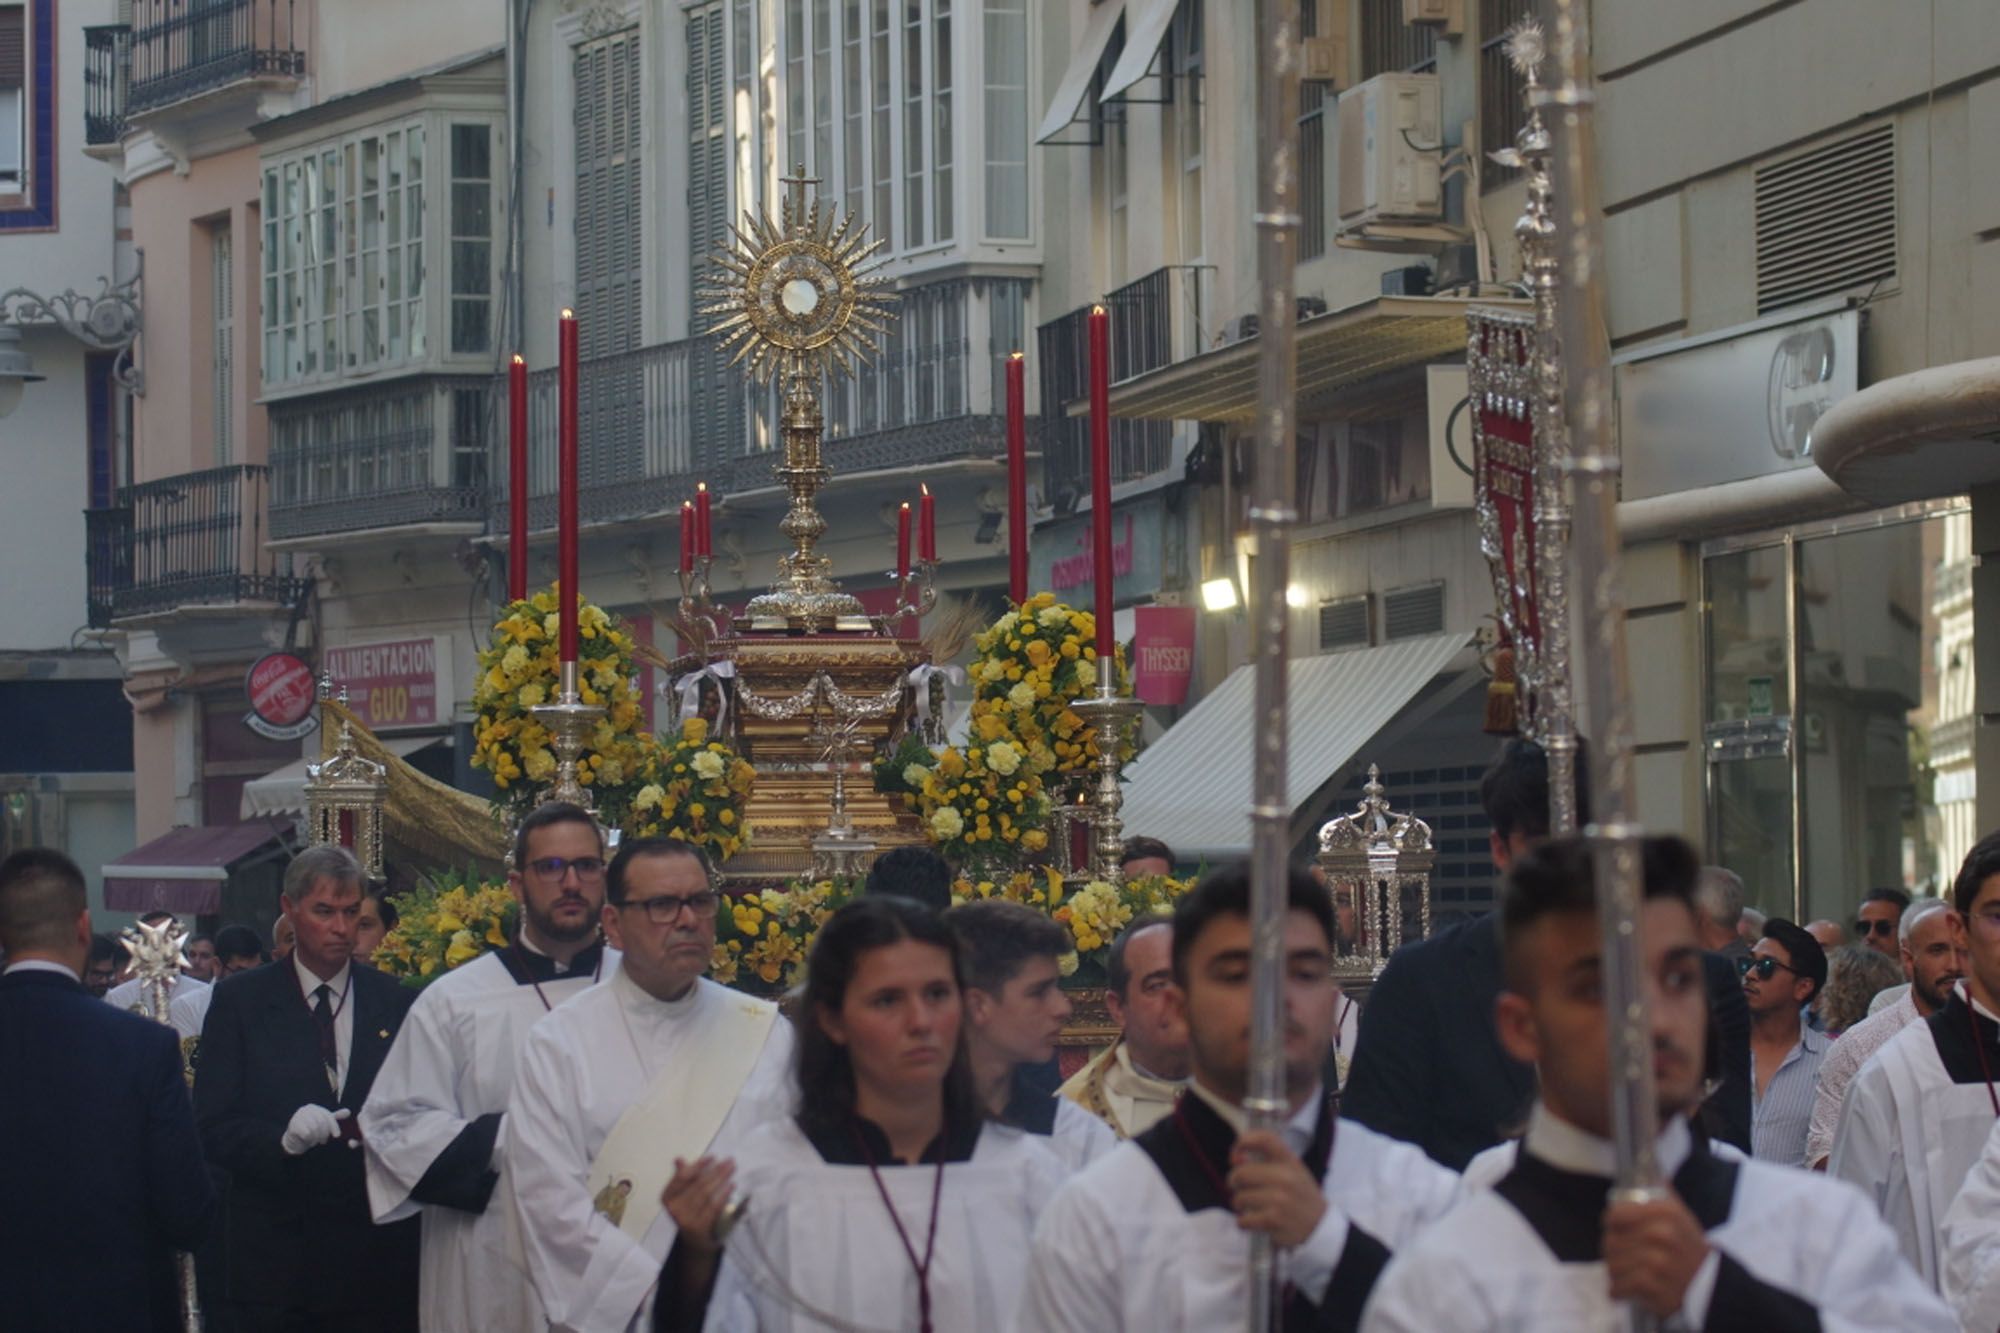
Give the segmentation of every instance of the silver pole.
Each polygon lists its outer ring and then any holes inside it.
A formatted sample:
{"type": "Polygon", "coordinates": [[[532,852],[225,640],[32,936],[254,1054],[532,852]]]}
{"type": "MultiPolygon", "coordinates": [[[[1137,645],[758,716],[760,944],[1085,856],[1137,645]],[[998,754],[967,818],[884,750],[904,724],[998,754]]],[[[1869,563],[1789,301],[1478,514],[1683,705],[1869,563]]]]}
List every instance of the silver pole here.
{"type": "MultiPolygon", "coordinates": [[[[1291,807],[1287,791],[1288,534],[1293,523],[1296,299],[1294,291],[1299,215],[1296,125],[1301,37],[1298,0],[1259,0],[1258,19],[1262,58],[1259,63],[1258,262],[1261,297],[1259,340],[1259,416],[1250,518],[1252,569],[1250,604],[1255,635],[1251,912],[1253,1000],[1249,1080],[1244,1108],[1252,1129],[1278,1130],[1287,1116],[1283,1042],[1282,964],[1291,807]]],[[[1275,1250],[1268,1235],[1252,1233],[1247,1321],[1251,1333],[1273,1329],[1280,1314],[1275,1250]]]]}
{"type": "MultiPolygon", "coordinates": [[[[1610,362],[1607,331],[1603,325],[1603,247],[1596,184],[1588,0],[1552,0],[1556,86],[1541,97],[1555,112],[1557,233],[1566,281],[1557,298],[1576,493],[1571,566],[1574,587],[1584,595],[1584,664],[1596,821],[1587,832],[1593,840],[1609,1030],[1612,1123],[1616,1152],[1613,1200],[1646,1200],[1664,1193],[1656,1154],[1657,1110],[1646,994],[1638,937],[1642,900],[1639,830],[1632,811],[1632,711],[1622,590],[1621,547],[1615,521],[1620,465],[1612,430],[1610,362]]],[[[1652,1319],[1633,1309],[1631,1326],[1651,1328],[1652,1319]]]]}
{"type": "MultiPolygon", "coordinates": [[[[135,974],[141,982],[141,997],[146,1016],[157,1022],[171,1025],[170,1004],[171,986],[182,961],[181,943],[187,932],[172,918],[154,925],[139,923],[123,932],[122,939],[130,951],[135,974]]],[[[183,1333],[202,1333],[204,1319],[199,1302],[194,1261],[191,1253],[181,1252],[175,1255],[180,1299],[179,1313],[183,1333]]]]}

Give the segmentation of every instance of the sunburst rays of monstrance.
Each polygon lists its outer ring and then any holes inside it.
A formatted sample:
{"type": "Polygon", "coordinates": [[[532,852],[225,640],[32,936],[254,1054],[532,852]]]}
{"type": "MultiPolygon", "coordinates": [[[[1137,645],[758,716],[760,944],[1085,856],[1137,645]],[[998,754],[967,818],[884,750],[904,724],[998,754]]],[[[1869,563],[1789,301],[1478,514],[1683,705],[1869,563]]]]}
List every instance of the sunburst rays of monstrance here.
{"type": "Polygon", "coordinates": [[[871,259],[884,241],[866,239],[866,225],[806,196],[806,186],[819,183],[801,167],[783,179],[787,191],[777,221],[764,209],[750,211],[716,255],[698,299],[733,367],[741,366],[760,383],[781,376],[783,460],[775,472],[790,496],[790,508],[779,526],[794,548],[780,559],[780,578],[767,593],[751,599],[739,629],[811,631],[816,628],[862,628],[868,624],[859,600],[838,590],[828,575],[831,561],[814,550],[827,525],[816,508],[816,495],[831,477],[822,455],[823,420],[817,386],[828,373],[853,375],[874,360],[877,340],[887,329],[895,296],[871,259]]]}
{"type": "MultiPolygon", "coordinates": [[[[855,375],[874,362],[897,300],[873,259],[883,242],[867,240],[866,226],[807,195],[816,182],[800,166],[789,176],[778,218],[763,209],[748,212],[715,256],[697,299],[731,365],[759,383],[780,383],[783,451],[774,470],[790,501],[779,527],[789,545],[770,590],[751,599],[729,635],[704,644],[704,655],[731,663],[735,734],[760,773],[745,819],[756,831],[752,845],[728,864],[731,881],[752,886],[780,883],[805,872],[828,873],[819,852],[837,825],[842,847],[886,847],[922,841],[922,829],[868,783],[842,785],[840,769],[850,757],[894,740],[905,710],[908,672],[928,659],[920,643],[896,634],[904,616],[919,615],[932,604],[932,562],[899,586],[896,613],[873,618],[829,577],[831,561],[814,549],[828,528],[815,500],[832,475],[824,456],[820,387],[831,374],[855,375]],[[830,726],[845,736],[843,752],[829,753],[825,737],[830,726]]],[[[705,563],[700,560],[682,613],[710,617],[705,563]]]]}

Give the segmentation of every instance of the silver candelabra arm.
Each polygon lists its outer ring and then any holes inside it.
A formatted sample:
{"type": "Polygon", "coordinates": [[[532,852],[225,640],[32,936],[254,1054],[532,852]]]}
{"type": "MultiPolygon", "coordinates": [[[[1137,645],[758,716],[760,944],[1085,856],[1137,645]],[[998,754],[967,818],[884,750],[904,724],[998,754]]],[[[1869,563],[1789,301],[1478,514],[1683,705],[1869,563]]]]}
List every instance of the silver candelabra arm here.
{"type": "Polygon", "coordinates": [[[921,559],[910,572],[902,576],[897,584],[897,605],[890,614],[870,617],[877,633],[889,637],[895,636],[898,622],[910,616],[923,617],[934,608],[937,598],[935,583],[937,561],[921,559]]]}
{"type": "Polygon", "coordinates": [[[590,793],[580,782],[579,769],[580,757],[597,724],[605,715],[604,707],[584,704],[580,699],[578,663],[570,661],[561,663],[559,696],[555,702],[533,706],[528,712],[548,731],[557,761],[554,781],[539,794],[541,802],[560,801],[575,804],[594,815],[596,811],[590,793]]]}

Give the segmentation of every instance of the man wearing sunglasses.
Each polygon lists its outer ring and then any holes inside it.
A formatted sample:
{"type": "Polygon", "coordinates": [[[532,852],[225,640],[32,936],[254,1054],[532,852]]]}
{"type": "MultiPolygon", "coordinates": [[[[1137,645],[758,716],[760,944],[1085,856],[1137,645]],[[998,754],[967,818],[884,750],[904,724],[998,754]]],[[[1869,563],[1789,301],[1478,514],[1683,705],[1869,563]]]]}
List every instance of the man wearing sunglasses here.
{"type": "Polygon", "coordinates": [[[540,1019],[526,1037],[505,1125],[503,1187],[517,1213],[527,1269],[550,1325],[583,1333],[616,1333],[650,1317],[654,1290],[678,1230],[661,1197],[671,1181],[677,1190],[728,1191],[729,1153],[751,1129],[791,1113],[792,1033],[774,1005],[725,988],[705,978],[715,946],[720,895],[707,856],[686,842],[645,838],[622,845],[606,874],[602,924],[622,959],[616,974],[540,1019]]]}
{"type": "Polygon", "coordinates": [[[1899,955],[1898,933],[1900,921],[1911,902],[1910,894],[1896,888],[1878,888],[1869,891],[1862,901],[1855,924],[1855,930],[1860,942],[1895,960],[1899,955]]]}
{"type": "Polygon", "coordinates": [[[395,1040],[360,1115],[371,1207],[378,1223],[422,1213],[421,1323],[434,1333],[541,1333],[548,1325],[519,1266],[509,1260],[506,1211],[491,1199],[501,1165],[496,1145],[508,1106],[518,1056],[534,1023],[617,967],[617,954],[605,948],[600,933],[606,869],[602,831],[590,813],[573,804],[551,801],[527,815],[517,833],[508,883],[521,909],[515,938],[446,974],[423,990],[395,1040]]]}
{"type": "Polygon", "coordinates": [[[1781,918],[1768,919],[1750,958],[1738,960],[1744,994],[1751,1015],[1754,1088],[1752,1139],[1754,1157],[1790,1166],[1805,1166],[1805,1148],[1818,1068],[1828,1049],[1829,1039],[1805,1025],[1803,1011],[1826,981],[1827,961],[1819,942],[1795,923],[1781,918]]]}

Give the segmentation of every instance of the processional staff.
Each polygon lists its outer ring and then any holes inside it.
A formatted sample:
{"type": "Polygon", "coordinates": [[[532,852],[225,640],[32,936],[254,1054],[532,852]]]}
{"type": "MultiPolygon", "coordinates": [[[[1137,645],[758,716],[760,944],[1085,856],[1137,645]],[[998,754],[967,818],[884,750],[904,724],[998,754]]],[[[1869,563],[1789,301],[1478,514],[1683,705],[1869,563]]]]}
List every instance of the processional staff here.
{"type": "MultiPolygon", "coordinates": [[[[170,999],[173,983],[183,964],[182,943],[187,934],[177,920],[170,917],[155,924],[138,923],[122,932],[121,939],[130,952],[134,974],[140,982],[144,1016],[171,1027],[170,999]]],[[[183,1252],[176,1255],[180,1303],[180,1321],[184,1333],[201,1333],[205,1323],[199,1303],[193,1255],[183,1252]]]]}
{"type": "MultiPolygon", "coordinates": [[[[1567,463],[1575,490],[1569,586],[1583,596],[1580,643],[1592,747],[1594,823],[1586,832],[1593,843],[1610,1045],[1611,1102],[1616,1159],[1614,1201],[1650,1201],[1665,1193],[1655,1147],[1658,1128],[1647,999],[1637,935],[1641,909],[1640,830],[1632,814],[1632,703],[1626,641],[1620,541],[1615,522],[1620,463],[1612,430],[1609,346],[1604,324],[1602,220],[1597,191],[1587,0],[1549,0],[1556,61],[1554,86],[1538,94],[1538,103],[1553,109],[1555,232],[1563,279],[1555,294],[1558,344],[1538,361],[1561,370],[1571,455],[1567,463]]],[[[1651,1318],[1633,1310],[1632,1325],[1651,1327],[1651,1318]]]]}
{"type": "MultiPolygon", "coordinates": [[[[1252,1011],[1250,1073],[1244,1107],[1251,1129],[1276,1131],[1286,1119],[1282,998],[1283,933],[1286,910],[1291,808],[1287,791],[1288,630],[1289,532],[1293,522],[1296,303],[1294,293],[1299,216],[1296,122],[1300,53],[1299,6],[1295,0],[1260,0],[1259,155],[1256,217],[1261,305],[1259,340],[1259,418],[1250,519],[1252,551],[1252,620],[1258,652],[1254,670],[1251,916],[1252,934],[1252,1011]]],[[[1280,1311],[1273,1240],[1262,1231],[1252,1233],[1247,1321],[1251,1333],[1266,1333],[1280,1311]]]]}

